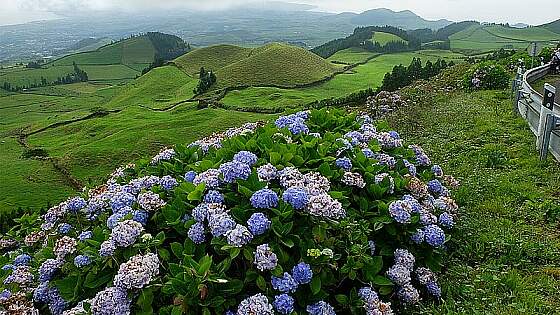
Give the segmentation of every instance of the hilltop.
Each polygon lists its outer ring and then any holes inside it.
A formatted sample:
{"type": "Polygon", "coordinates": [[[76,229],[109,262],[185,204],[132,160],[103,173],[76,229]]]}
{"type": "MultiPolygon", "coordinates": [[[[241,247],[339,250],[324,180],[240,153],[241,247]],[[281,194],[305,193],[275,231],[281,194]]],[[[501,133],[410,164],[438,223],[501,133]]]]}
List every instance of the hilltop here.
{"type": "Polygon", "coordinates": [[[245,48],[229,45],[221,45],[198,49],[176,59],[174,63],[190,75],[195,75],[203,67],[216,73],[218,79],[216,88],[251,86],[268,86],[293,87],[308,84],[319,81],[333,75],[337,69],[337,67],[320,57],[300,47],[277,43],[273,43],[257,48],[245,48]]]}
{"type": "Polygon", "coordinates": [[[371,25],[382,26],[389,25],[409,30],[414,29],[427,28],[436,30],[452,23],[452,21],[442,19],[435,21],[430,21],[421,17],[409,10],[399,11],[394,11],[389,9],[382,8],[365,11],[359,14],[353,14],[347,15],[352,23],[358,26],[367,26],[371,25]]]}

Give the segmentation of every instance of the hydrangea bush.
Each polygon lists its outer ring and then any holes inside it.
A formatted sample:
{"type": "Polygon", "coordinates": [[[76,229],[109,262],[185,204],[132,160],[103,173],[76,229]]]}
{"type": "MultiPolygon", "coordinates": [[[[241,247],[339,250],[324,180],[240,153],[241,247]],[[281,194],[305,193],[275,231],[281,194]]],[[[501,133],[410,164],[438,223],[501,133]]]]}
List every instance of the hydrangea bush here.
{"type": "Polygon", "coordinates": [[[366,103],[366,108],[372,118],[381,118],[390,113],[407,105],[406,101],[398,94],[392,92],[382,91],[377,94],[373,96],[368,97],[366,103]]]}
{"type": "Polygon", "coordinates": [[[463,87],[468,90],[480,90],[503,89],[509,86],[511,79],[507,71],[500,65],[494,62],[482,62],[471,67],[465,74],[463,78],[463,87]]]}
{"type": "Polygon", "coordinates": [[[107,183],[49,209],[46,213],[25,215],[0,243],[5,252],[1,258],[4,266],[0,272],[3,282],[0,303],[5,310],[19,314],[49,313],[54,314],[235,314],[239,315],[294,314],[392,314],[423,299],[438,299],[441,294],[436,275],[443,263],[442,257],[457,215],[457,207],[448,190],[458,183],[432,162],[419,146],[405,144],[398,133],[369,118],[335,110],[321,110],[284,116],[266,125],[250,124],[183,146],[165,150],[151,160],[117,169],[107,183]]]}

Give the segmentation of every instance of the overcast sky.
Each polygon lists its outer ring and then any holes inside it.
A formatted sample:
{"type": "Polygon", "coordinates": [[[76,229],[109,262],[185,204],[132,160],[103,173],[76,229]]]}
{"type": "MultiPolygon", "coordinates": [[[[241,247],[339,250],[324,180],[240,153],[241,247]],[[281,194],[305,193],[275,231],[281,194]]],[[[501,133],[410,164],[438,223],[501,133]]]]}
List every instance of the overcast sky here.
{"type": "MultiPolygon", "coordinates": [[[[540,24],[560,18],[560,0],[534,0],[530,1],[506,0],[365,0],[291,0],[291,2],[310,4],[317,6],[317,10],[332,12],[342,12],[346,11],[357,12],[383,7],[395,10],[410,10],[427,19],[439,19],[444,18],[456,21],[467,20],[476,20],[481,21],[540,24]]],[[[0,0],[0,25],[23,23],[28,21],[55,18],[57,13],[73,10],[129,10],[133,8],[140,8],[150,10],[158,8],[167,9],[185,8],[190,9],[194,8],[207,10],[220,9],[252,2],[266,2],[262,0],[116,0],[0,0]]]]}

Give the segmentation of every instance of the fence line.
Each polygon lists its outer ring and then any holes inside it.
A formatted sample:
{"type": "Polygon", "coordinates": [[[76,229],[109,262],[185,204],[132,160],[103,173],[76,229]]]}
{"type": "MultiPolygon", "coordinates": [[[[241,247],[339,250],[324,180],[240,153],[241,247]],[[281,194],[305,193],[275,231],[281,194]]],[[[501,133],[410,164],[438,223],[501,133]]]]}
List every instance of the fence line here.
{"type": "Polygon", "coordinates": [[[554,156],[557,161],[560,161],[560,105],[555,102],[556,88],[546,83],[542,94],[535,90],[530,83],[534,82],[542,78],[551,72],[551,65],[546,65],[530,69],[524,72],[519,68],[517,76],[512,85],[512,92],[515,96],[513,107],[515,113],[523,117],[527,122],[532,132],[537,136],[536,147],[539,152],[541,160],[545,160],[549,151],[554,156]]]}

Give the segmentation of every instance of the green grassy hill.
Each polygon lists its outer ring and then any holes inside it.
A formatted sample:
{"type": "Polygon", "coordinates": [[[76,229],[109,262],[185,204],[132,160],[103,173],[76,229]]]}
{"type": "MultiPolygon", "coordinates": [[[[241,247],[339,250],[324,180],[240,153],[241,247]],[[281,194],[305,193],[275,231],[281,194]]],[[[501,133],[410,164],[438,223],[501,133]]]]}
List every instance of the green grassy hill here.
{"type": "Polygon", "coordinates": [[[560,34],[555,33],[543,27],[531,27],[522,29],[507,27],[500,25],[474,25],[464,30],[456,33],[450,36],[451,44],[451,49],[471,54],[486,52],[502,48],[511,49],[524,49],[532,42],[550,42],[560,40],[560,34]]]}
{"type": "Polygon", "coordinates": [[[194,76],[198,75],[201,67],[215,71],[233,63],[249,57],[253,49],[230,45],[218,45],[204,48],[196,49],[174,60],[174,63],[180,68],[190,75],[194,76]]]}
{"type": "Polygon", "coordinates": [[[292,87],[308,84],[321,80],[334,74],[336,67],[324,59],[302,48],[281,44],[270,44],[265,46],[253,49],[248,57],[228,65],[215,71],[218,78],[218,87],[253,86],[269,86],[292,87]]]}
{"type": "Polygon", "coordinates": [[[100,47],[96,50],[72,54],[50,62],[37,69],[31,69],[23,68],[5,73],[0,73],[0,86],[7,82],[13,86],[28,86],[40,83],[42,77],[50,84],[58,78],[73,72],[73,64],[75,63],[88,74],[89,81],[116,84],[129,81],[141,75],[143,69],[147,68],[158,56],[165,55],[169,53],[180,53],[182,47],[186,49],[186,45],[179,37],[160,33],[147,33],[147,34],[134,37],[100,47]]]}
{"type": "Polygon", "coordinates": [[[372,42],[376,42],[383,46],[390,42],[402,42],[406,43],[407,41],[396,35],[384,32],[375,32],[371,40],[372,42]]]}
{"type": "Polygon", "coordinates": [[[550,31],[560,34],[560,19],[555,21],[554,21],[547,24],[540,26],[550,31]]]}
{"type": "Polygon", "coordinates": [[[246,48],[229,45],[221,45],[198,49],[178,58],[174,62],[178,67],[193,77],[197,77],[201,67],[215,72],[217,76],[217,83],[215,88],[221,88],[247,86],[268,86],[291,87],[312,83],[333,75],[338,67],[330,63],[326,60],[302,48],[284,44],[275,43],[256,48],[246,48]]]}

